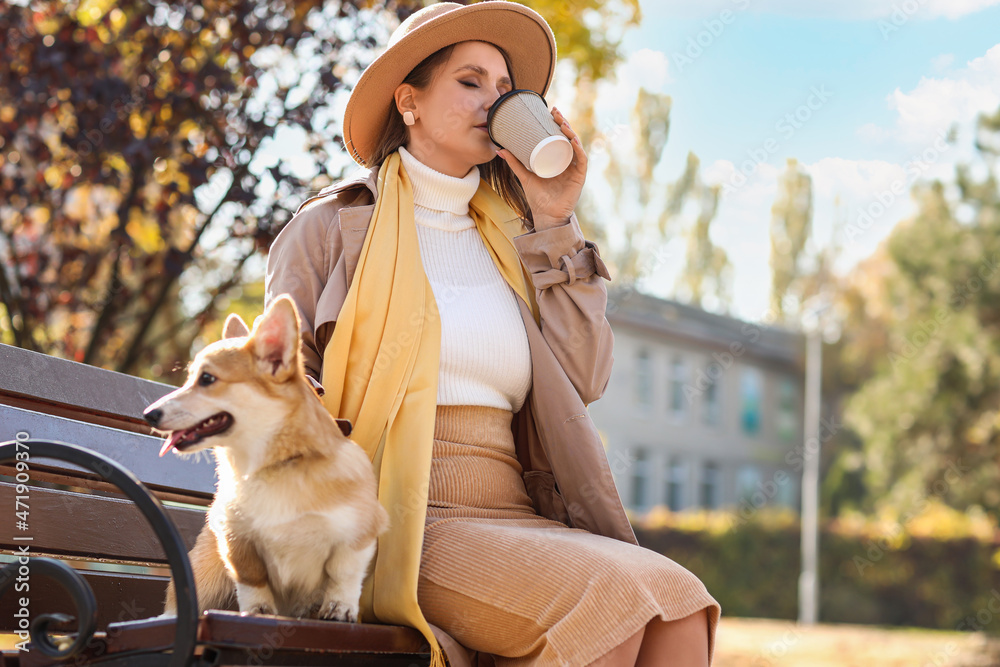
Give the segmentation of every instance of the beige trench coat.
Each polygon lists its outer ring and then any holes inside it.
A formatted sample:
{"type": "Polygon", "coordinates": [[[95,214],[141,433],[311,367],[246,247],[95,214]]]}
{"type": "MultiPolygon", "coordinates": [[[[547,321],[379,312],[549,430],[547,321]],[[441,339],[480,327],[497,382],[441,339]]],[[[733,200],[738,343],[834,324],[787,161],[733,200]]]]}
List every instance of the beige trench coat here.
{"type": "MultiPolygon", "coordinates": [[[[593,243],[585,241],[574,214],[567,225],[517,236],[513,242],[533,281],[542,325],[537,325],[528,306],[519,296],[517,300],[529,342],[533,383],[524,405],[511,422],[518,458],[524,472],[525,486],[538,514],[593,533],[636,544],[636,539],[619,497],[599,434],[585,407],[604,393],[611,372],[613,336],[605,315],[607,292],[603,280],[611,278],[593,243]]],[[[301,312],[304,361],[308,375],[321,379],[322,353],[329,340],[355,270],[377,197],[377,169],[360,171],[355,176],[327,188],[303,203],[275,240],[267,261],[265,305],[284,292],[290,294],[301,312]]]]}

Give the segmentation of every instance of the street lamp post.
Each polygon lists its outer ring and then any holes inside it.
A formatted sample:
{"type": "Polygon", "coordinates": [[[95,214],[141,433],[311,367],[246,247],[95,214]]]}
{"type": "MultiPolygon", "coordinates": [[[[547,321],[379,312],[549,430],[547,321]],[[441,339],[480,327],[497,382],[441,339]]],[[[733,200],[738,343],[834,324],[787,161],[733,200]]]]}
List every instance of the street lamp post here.
{"type": "Polygon", "coordinates": [[[809,300],[804,309],[809,321],[803,322],[806,333],[806,355],[804,413],[804,463],[801,487],[801,568],[798,585],[799,603],[799,624],[814,625],[819,621],[819,592],[820,584],[818,570],[819,543],[818,530],[821,394],[822,354],[823,333],[822,314],[830,305],[829,301],[819,296],[809,300]]]}
{"type": "Polygon", "coordinates": [[[804,461],[801,489],[801,569],[798,588],[799,598],[799,623],[813,626],[818,620],[819,579],[818,574],[818,519],[819,471],[819,433],[822,344],[822,336],[818,326],[807,332],[806,347],[806,367],[804,424],[805,428],[804,461]]]}

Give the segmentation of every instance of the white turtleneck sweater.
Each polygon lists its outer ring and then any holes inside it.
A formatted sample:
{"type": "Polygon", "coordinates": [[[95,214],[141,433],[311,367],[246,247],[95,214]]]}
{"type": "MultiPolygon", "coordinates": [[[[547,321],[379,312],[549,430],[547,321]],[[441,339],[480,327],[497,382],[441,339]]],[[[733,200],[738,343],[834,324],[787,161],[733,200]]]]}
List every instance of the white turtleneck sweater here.
{"type": "Polygon", "coordinates": [[[422,262],[437,304],[441,325],[441,347],[437,405],[474,405],[496,407],[516,412],[521,408],[531,385],[530,353],[526,334],[514,291],[506,282],[491,257],[469,213],[469,202],[479,187],[480,175],[476,166],[463,179],[449,176],[424,165],[402,146],[399,150],[403,166],[412,183],[415,208],[415,218],[422,262]]]}

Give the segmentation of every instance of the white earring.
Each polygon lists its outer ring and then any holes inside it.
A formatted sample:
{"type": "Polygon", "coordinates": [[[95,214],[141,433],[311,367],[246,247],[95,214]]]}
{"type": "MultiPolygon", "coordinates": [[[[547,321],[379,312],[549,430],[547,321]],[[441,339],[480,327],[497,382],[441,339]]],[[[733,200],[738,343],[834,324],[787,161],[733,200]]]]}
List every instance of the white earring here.
{"type": "Polygon", "coordinates": [[[406,126],[411,126],[415,124],[415,118],[412,111],[407,111],[403,113],[403,120],[406,126]]]}

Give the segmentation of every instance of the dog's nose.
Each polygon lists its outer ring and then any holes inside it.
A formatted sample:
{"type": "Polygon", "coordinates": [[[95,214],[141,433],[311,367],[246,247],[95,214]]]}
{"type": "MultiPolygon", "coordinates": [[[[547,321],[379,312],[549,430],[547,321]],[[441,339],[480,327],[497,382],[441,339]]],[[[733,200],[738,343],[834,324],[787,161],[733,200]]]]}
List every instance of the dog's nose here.
{"type": "Polygon", "coordinates": [[[163,414],[162,409],[156,408],[152,409],[147,409],[143,414],[144,417],[149,424],[153,426],[157,426],[162,418],[163,414]]]}

